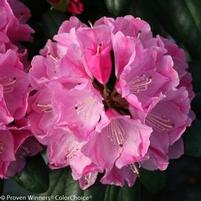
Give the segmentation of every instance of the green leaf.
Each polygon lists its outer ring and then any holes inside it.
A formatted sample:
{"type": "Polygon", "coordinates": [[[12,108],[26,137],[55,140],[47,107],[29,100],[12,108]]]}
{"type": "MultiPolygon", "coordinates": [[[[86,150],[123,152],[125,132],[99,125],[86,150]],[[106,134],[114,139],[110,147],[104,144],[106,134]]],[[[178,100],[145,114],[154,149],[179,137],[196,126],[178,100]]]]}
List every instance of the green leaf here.
{"type": "Polygon", "coordinates": [[[105,3],[109,12],[115,16],[120,15],[121,12],[125,9],[126,9],[130,2],[131,4],[131,1],[129,0],[105,0],[105,3]]]}
{"type": "Polygon", "coordinates": [[[73,180],[71,176],[70,171],[67,169],[61,169],[59,170],[50,171],[49,178],[50,181],[49,186],[47,191],[39,195],[45,195],[52,196],[52,200],[54,200],[54,196],[58,195],[63,196],[61,195],[71,196],[69,195],[82,196],[83,194],[79,186],[79,183],[73,180]]]}
{"type": "Polygon", "coordinates": [[[104,200],[107,187],[106,185],[103,185],[99,182],[97,182],[97,183],[88,189],[84,191],[84,196],[88,196],[90,198],[91,196],[92,200],[100,201],[103,201],[104,200]]]}
{"type": "Polygon", "coordinates": [[[201,91],[201,61],[193,61],[189,63],[189,69],[192,75],[193,81],[194,90],[197,92],[201,91]]]}
{"type": "Polygon", "coordinates": [[[56,195],[63,196],[75,196],[79,197],[86,198],[92,201],[139,201],[140,199],[140,183],[138,182],[133,186],[135,187],[130,188],[126,186],[122,188],[114,186],[101,184],[99,181],[88,189],[84,191],[80,189],[78,181],[74,181],[71,175],[71,170],[69,169],[61,169],[59,170],[50,171],[49,177],[50,181],[50,182],[48,190],[44,193],[40,194],[41,195],[46,195],[50,196],[51,199],[54,200],[56,195]]]}
{"type": "Polygon", "coordinates": [[[176,40],[184,45],[190,54],[193,59],[201,59],[201,32],[200,21],[201,17],[200,13],[198,16],[198,9],[195,13],[195,8],[199,9],[200,7],[200,1],[190,0],[152,0],[154,1],[149,1],[151,6],[150,9],[152,9],[161,23],[165,28],[176,40]]]}
{"type": "Polygon", "coordinates": [[[63,22],[63,21],[68,19],[68,15],[66,13],[62,13],[58,11],[52,10],[50,10],[43,14],[42,18],[41,23],[43,27],[43,32],[46,39],[52,39],[55,34],[57,34],[59,28],[63,22]]]}
{"type": "Polygon", "coordinates": [[[168,36],[169,34],[165,31],[163,26],[160,23],[159,19],[155,16],[153,11],[154,10],[150,9],[150,5],[151,6],[149,1],[145,0],[138,0],[140,1],[135,1],[129,6],[131,14],[137,17],[139,17],[146,21],[150,24],[152,32],[154,33],[154,35],[160,34],[164,36],[168,36]]]}
{"type": "Polygon", "coordinates": [[[107,186],[104,197],[103,201],[112,201],[115,200],[113,201],[117,200],[118,196],[119,188],[115,186],[107,186]]]}
{"type": "Polygon", "coordinates": [[[150,171],[142,169],[141,168],[140,175],[140,181],[149,192],[154,193],[155,193],[161,190],[165,187],[166,183],[166,176],[164,172],[158,171],[150,171]]]}
{"type": "Polygon", "coordinates": [[[197,120],[195,120],[192,125],[186,132],[184,136],[185,150],[185,154],[196,157],[201,157],[201,121],[197,120]]]}
{"type": "Polygon", "coordinates": [[[47,190],[49,184],[48,173],[48,168],[40,155],[37,156],[28,158],[27,161],[26,166],[23,171],[16,176],[15,177],[16,182],[18,183],[27,190],[33,192],[39,193],[43,192],[47,190]]]}
{"type": "Polygon", "coordinates": [[[136,181],[135,185],[132,187],[130,187],[130,188],[126,186],[120,189],[119,192],[118,197],[118,201],[140,201],[141,199],[141,185],[139,181],[136,181]]]}

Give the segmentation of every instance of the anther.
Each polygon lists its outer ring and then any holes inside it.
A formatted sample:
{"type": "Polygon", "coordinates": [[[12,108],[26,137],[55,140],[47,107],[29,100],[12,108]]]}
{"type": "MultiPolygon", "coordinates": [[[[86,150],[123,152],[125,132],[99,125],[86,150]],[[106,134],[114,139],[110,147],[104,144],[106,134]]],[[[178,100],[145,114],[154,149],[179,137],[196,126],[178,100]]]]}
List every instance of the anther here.
{"type": "Polygon", "coordinates": [[[101,53],[102,49],[102,44],[100,43],[97,48],[96,53],[99,54],[101,53]]]}
{"type": "Polygon", "coordinates": [[[13,90],[15,86],[16,80],[16,78],[15,77],[11,78],[7,77],[4,77],[0,78],[0,83],[3,87],[3,88],[4,93],[8,94],[6,93],[11,93],[13,90]]]}
{"type": "Polygon", "coordinates": [[[37,107],[39,107],[40,108],[42,112],[52,112],[52,105],[50,104],[39,104],[38,102],[37,107]]]}

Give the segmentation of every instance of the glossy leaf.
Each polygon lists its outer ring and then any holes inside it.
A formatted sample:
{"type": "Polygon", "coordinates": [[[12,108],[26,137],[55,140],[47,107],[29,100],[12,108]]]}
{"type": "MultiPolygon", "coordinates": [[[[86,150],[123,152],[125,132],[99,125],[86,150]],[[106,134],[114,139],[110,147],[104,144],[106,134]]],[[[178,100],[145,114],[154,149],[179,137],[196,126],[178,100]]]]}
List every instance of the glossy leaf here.
{"type": "Polygon", "coordinates": [[[49,184],[48,173],[48,168],[39,154],[38,156],[32,157],[31,157],[28,159],[27,160],[26,166],[21,173],[20,173],[16,176],[15,177],[16,182],[20,184],[22,186],[27,190],[33,192],[39,193],[43,192],[47,190],[49,184]]]}
{"type": "Polygon", "coordinates": [[[129,187],[126,186],[120,189],[118,195],[118,201],[140,201],[141,199],[141,185],[139,181],[137,181],[134,186],[129,188],[129,187]]]}
{"type": "Polygon", "coordinates": [[[69,171],[66,169],[61,169],[59,170],[50,171],[49,178],[50,181],[48,189],[45,193],[39,194],[41,195],[45,195],[52,196],[52,200],[54,200],[54,198],[56,195],[63,196],[61,195],[69,196],[73,195],[78,196],[84,195],[80,188],[78,182],[74,181],[71,176],[69,171]]]}
{"type": "Polygon", "coordinates": [[[119,15],[131,2],[130,0],[105,0],[105,3],[110,13],[114,15],[115,16],[119,15]]]}
{"type": "Polygon", "coordinates": [[[50,171],[50,183],[49,188],[45,193],[39,194],[42,195],[49,195],[52,199],[53,200],[54,199],[56,195],[63,196],[61,195],[70,196],[75,196],[85,198],[87,198],[92,201],[128,201],[130,200],[135,201],[139,201],[140,195],[140,184],[138,181],[133,188],[126,187],[126,186],[122,188],[114,186],[108,185],[104,185],[99,182],[98,182],[94,185],[88,189],[84,191],[81,190],[78,182],[73,180],[71,174],[70,170],[66,169],[52,171],[50,171]]]}
{"type": "Polygon", "coordinates": [[[200,3],[199,1],[187,0],[162,0],[164,1],[159,0],[155,0],[153,1],[149,1],[150,7],[154,12],[161,23],[165,28],[176,40],[184,45],[189,52],[192,58],[197,59],[201,59],[201,38],[200,15],[194,13],[198,13],[197,11],[195,12],[195,7],[200,8],[200,3]],[[189,2],[191,3],[187,3],[187,1],[189,2]]]}

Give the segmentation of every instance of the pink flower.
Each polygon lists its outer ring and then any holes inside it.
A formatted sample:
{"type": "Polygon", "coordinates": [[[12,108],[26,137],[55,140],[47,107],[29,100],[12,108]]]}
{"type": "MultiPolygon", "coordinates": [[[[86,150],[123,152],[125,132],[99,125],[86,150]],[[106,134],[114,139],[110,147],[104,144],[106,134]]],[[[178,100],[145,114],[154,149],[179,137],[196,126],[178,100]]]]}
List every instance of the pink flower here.
{"type": "Polygon", "coordinates": [[[77,15],[81,14],[84,10],[84,6],[81,0],[70,0],[69,4],[67,6],[67,11],[68,11],[73,14],[76,15],[77,15]]]}
{"type": "Polygon", "coordinates": [[[2,128],[7,127],[5,126],[13,121],[13,118],[10,113],[6,105],[6,104],[3,93],[3,88],[4,87],[0,86],[0,112],[1,110],[0,117],[0,127],[2,128]]]}
{"type": "Polygon", "coordinates": [[[188,65],[186,59],[185,53],[183,49],[179,48],[173,41],[165,39],[165,38],[160,37],[163,43],[164,43],[164,47],[167,49],[168,53],[169,54],[171,55],[174,62],[174,68],[178,73],[180,79],[180,83],[179,87],[185,86],[187,90],[188,90],[190,99],[192,100],[194,98],[194,94],[192,86],[192,78],[191,74],[187,71],[188,69],[188,65]]]}
{"type": "Polygon", "coordinates": [[[6,104],[7,109],[12,117],[15,119],[19,119],[24,118],[27,107],[27,102],[29,91],[29,87],[28,89],[29,83],[28,76],[23,70],[23,66],[15,52],[11,50],[9,50],[4,54],[0,54],[0,86],[2,87],[3,91],[3,98],[6,104]]]}
{"type": "Polygon", "coordinates": [[[100,133],[94,133],[88,142],[83,148],[83,153],[90,157],[95,164],[99,167],[106,170],[106,173],[111,171],[113,167],[120,169],[124,167],[128,167],[136,162],[140,161],[146,153],[149,146],[149,138],[152,131],[151,127],[145,126],[147,125],[142,124],[138,121],[130,119],[130,117],[116,114],[112,111],[108,111],[110,122],[104,127],[102,129],[100,133]]]}
{"type": "Polygon", "coordinates": [[[31,13],[28,7],[27,7],[22,3],[18,0],[8,0],[8,2],[14,14],[18,19],[20,23],[26,23],[29,19],[31,17],[31,13]]]}
{"type": "Polygon", "coordinates": [[[28,19],[30,16],[29,10],[21,3],[17,0],[10,0],[9,2],[6,0],[2,0],[0,3],[0,19],[1,17],[0,26],[0,32],[2,32],[6,34],[10,39],[10,40],[14,42],[21,41],[30,41],[32,38],[31,34],[34,32],[33,29],[26,24],[25,23],[28,19]]]}
{"type": "Polygon", "coordinates": [[[72,174],[74,179],[77,180],[82,178],[88,171],[88,170],[93,171],[98,170],[98,167],[94,164],[93,164],[91,160],[81,152],[82,147],[84,146],[85,142],[81,142],[75,137],[71,131],[66,128],[59,128],[51,131],[50,130],[50,135],[52,139],[51,141],[48,141],[48,152],[49,166],[54,169],[70,166],[72,170],[72,174]]]}
{"type": "Polygon", "coordinates": [[[0,130],[0,178],[6,178],[11,177],[13,176],[24,168],[25,164],[25,157],[34,155],[41,151],[41,147],[31,136],[30,132],[24,130],[24,131],[20,130],[22,131],[10,130],[12,131],[4,130],[0,130]]]}
{"type": "MultiPolygon", "coordinates": [[[[180,140],[182,144],[182,142],[180,139],[186,128],[191,122],[191,120],[188,113],[190,108],[189,102],[188,91],[184,88],[180,88],[176,91],[171,91],[167,93],[165,97],[156,104],[149,112],[144,122],[149,126],[153,128],[153,132],[150,139],[150,147],[147,156],[148,160],[144,162],[146,168],[155,169],[165,170],[167,168],[169,160],[169,154],[170,148],[176,144],[180,140]]],[[[184,147],[180,146],[177,151],[181,153],[184,147]]]]}
{"type": "Polygon", "coordinates": [[[114,185],[122,187],[127,183],[129,187],[133,186],[137,178],[138,173],[139,174],[136,166],[134,165],[136,164],[131,164],[129,165],[124,167],[119,169],[120,168],[113,167],[113,169],[107,172],[101,180],[102,183],[105,184],[114,185]]]}
{"type": "Polygon", "coordinates": [[[32,126],[33,133],[38,135],[35,137],[39,137],[40,133],[40,141],[43,142],[47,137],[47,133],[54,127],[68,127],[75,132],[78,137],[83,138],[87,138],[90,132],[95,129],[98,123],[103,122],[106,118],[103,111],[104,111],[103,107],[102,100],[97,92],[92,90],[87,84],[82,86],[80,85],[69,89],[67,82],[66,84],[67,88],[58,82],[51,82],[43,88],[30,98],[30,106],[29,121],[32,126]],[[57,90],[51,90],[55,88],[57,90]],[[68,107],[65,106],[68,105],[68,107]]]}
{"type": "Polygon", "coordinates": [[[191,80],[182,81],[184,77],[180,74],[187,76],[184,54],[176,48],[170,48],[159,36],[153,37],[149,25],[143,20],[129,16],[114,19],[104,17],[88,27],[74,17],[62,24],[57,35],[54,36],[54,41],[49,40],[39,56],[33,58],[30,73],[32,92],[29,100],[28,121],[36,138],[47,147],[47,152],[50,168],[56,168],[71,167],[73,178],[79,182],[82,189],[86,189],[96,181],[98,173],[104,173],[101,183],[122,186],[126,183],[130,186],[134,185],[141,166],[148,169],[166,169],[170,160],[181,156],[183,152],[183,145],[181,137],[187,127],[191,124],[192,118],[190,114],[190,94],[191,80]]]}
{"type": "Polygon", "coordinates": [[[2,0],[0,3],[0,19],[1,17],[0,26],[0,111],[1,109],[0,118],[0,178],[8,178],[13,176],[24,168],[25,164],[25,157],[35,155],[40,152],[42,148],[30,132],[27,122],[26,115],[28,104],[28,99],[30,88],[29,76],[25,71],[28,62],[26,58],[27,54],[27,51],[18,41],[27,41],[31,39],[31,34],[33,31],[26,23],[30,16],[30,12],[28,8],[23,5],[19,0],[2,0]]]}
{"type": "Polygon", "coordinates": [[[25,119],[24,119],[28,105],[29,83],[28,74],[24,72],[24,67],[20,60],[16,51],[12,50],[8,50],[4,53],[0,53],[0,108],[1,112],[0,117],[0,160],[1,158],[0,167],[0,178],[7,178],[13,176],[24,168],[25,164],[25,156],[29,156],[34,155],[41,151],[41,147],[32,136],[28,130],[28,126],[25,119]],[[28,138],[33,139],[27,143],[28,138]]]}

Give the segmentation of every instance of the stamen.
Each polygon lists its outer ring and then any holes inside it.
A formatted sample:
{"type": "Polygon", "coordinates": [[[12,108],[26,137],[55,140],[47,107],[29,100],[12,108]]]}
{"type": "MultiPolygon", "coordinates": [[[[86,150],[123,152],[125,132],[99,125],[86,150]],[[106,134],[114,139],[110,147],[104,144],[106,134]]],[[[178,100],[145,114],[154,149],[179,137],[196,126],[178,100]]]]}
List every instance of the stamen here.
{"type": "Polygon", "coordinates": [[[1,140],[0,143],[0,154],[2,154],[4,152],[5,146],[3,142],[1,140]]]}
{"type": "Polygon", "coordinates": [[[39,107],[42,112],[52,112],[52,105],[50,104],[39,104],[38,102],[37,107],[39,107]]]}
{"type": "Polygon", "coordinates": [[[78,144],[76,145],[70,149],[68,151],[67,149],[66,159],[69,160],[70,160],[76,156],[77,156],[77,152],[81,149],[80,148],[78,144]]]}
{"type": "Polygon", "coordinates": [[[100,54],[102,50],[102,44],[100,43],[97,48],[96,53],[96,54],[100,54]]]}
{"type": "Polygon", "coordinates": [[[129,167],[133,173],[138,175],[139,177],[139,171],[138,167],[134,164],[130,164],[129,167]]]}
{"type": "Polygon", "coordinates": [[[142,31],[140,29],[137,34],[137,39],[139,39],[142,33],[142,31]]]}
{"type": "Polygon", "coordinates": [[[147,124],[151,126],[156,130],[160,132],[168,131],[169,130],[173,128],[174,128],[174,124],[169,120],[171,119],[168,119],[165,115],[161,115],[161,116],[158,114],[150,113],[152,114],[149,114],[145,121],[146,121],[147,124]]]}
{"type": "Polygon", "coordinates": [[[75,105],[74,109],[75,109],[78,115],[82,115],[84,118],[88,118],[87,117],[92,115],[95,111],[94,110],[95,106],[97,103],[95,99],[89,96],[89,97],[86,98],[81,102],[76,105],[75,105]]]}
{"type": "Polygon", "coordinates": [[[152,81],[152,77],[148,77],[145,75],[141,75],[143,76],[138,76],[135,80],[131,81],[129,85],[130,86],[130,90],[134,93],[139,93],[147,90],[149,85],[150,85],[152,81]]]}
{"type": "Polygon", "coordinates": [[[0,78],[0,83],[3,87],[3,90],[5,94],[10,93],[12,92],[15,86],[16,80],[16,78],[15,77],[11,78],[7,77],[4,77],[0,78]]]}
{"type": "Polygon", "coordinates": [[[89,19],[88,24],[89,24],[92,29],[93,27],[93,26],[90,20],[89,19]]]}
{"type": "Polygon", "coordinates": [[[58,62],[59,59],[58,58],[53,56],[49,53],[48,52],[48,56],[53,60],[56,62],[58,62]]]}
{"type": "Polygon", "coordinates": [[[126,135],[124,129],[123,130],[122,126],[120,122],[117,123],[116,121],[113,121],[107,128],[108,129],[107,131],[109,135],[107,136],[110,138],[111,142],[113,142],[119,146],[122,147],[125,142],[125,139],[126,135]]]}

